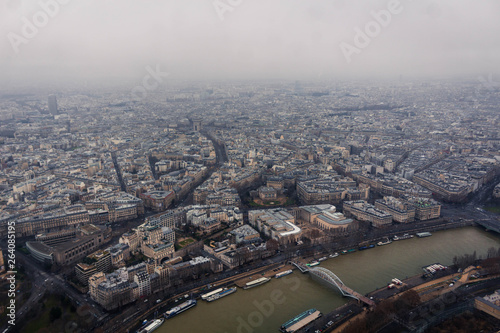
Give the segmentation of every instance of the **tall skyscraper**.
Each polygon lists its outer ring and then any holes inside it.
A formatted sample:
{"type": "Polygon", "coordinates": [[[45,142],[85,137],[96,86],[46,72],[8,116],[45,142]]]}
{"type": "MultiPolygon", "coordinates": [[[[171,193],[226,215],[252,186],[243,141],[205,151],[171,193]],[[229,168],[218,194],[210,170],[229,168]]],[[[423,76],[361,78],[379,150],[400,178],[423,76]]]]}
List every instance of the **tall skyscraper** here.
{"type": "Polygon", "coordinates": [[[49,95],[48,99],[48,103],[49,113],[53,115],[58,115],[57,100],[55,95],[49,95]]]}

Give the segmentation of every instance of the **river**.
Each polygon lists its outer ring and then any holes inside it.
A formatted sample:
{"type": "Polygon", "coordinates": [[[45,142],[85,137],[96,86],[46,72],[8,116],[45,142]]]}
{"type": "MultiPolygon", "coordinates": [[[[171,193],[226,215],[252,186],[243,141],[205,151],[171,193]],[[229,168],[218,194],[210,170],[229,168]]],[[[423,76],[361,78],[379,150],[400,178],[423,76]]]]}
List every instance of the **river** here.
{"type": "MultiPolygon", "coordinates": [[[[342,297],[339,292],[324,286],[305,274],[301,274],[297,269],[294,273],[280,279],[275,279],[263,285],[247,290],[240,289],[235,293],[219,300],[209,303],[199,300],[197,306],[165,322],[156,332],[162,333],[173,332],[236,333],[279,332],[279,326],[296,315],[310,308],[315,308],[326,314],[349,301],[342,297]]],[[[340,256],[322,262],[321,266],[329,269],[337,275],[346,285],[363,294],[387,285],[394,276],[401,279],[422,273],[422,266],[438,262],[445,265],[452,264],[453,256],[476,252],[484,257],[489,247],[500,247],[500,237],[496,234],[486,232],[478,228],[468,227],[436,232],[430,237],[409,239],[394,242],[391,244],[340,256]]]]}

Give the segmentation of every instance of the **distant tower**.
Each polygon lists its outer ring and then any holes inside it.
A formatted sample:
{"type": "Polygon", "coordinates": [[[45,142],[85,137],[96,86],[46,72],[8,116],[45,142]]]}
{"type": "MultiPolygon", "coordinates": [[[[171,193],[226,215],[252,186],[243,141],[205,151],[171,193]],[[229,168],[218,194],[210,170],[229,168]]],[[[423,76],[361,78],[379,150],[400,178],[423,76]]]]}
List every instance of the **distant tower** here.
{"type": "Polygon", "coordinates": [[[201,129],[202,125],[202,121],[199,119],[193,119],[193,129],[194,131],[198,131],[198,133],[201,129]]]}
{"type": "Polygon", "coordinates": [[[49,113],[53,115],[58,115],[57,100],[55,95],[49,95],[48,99],[48,103],[49,113]]]}

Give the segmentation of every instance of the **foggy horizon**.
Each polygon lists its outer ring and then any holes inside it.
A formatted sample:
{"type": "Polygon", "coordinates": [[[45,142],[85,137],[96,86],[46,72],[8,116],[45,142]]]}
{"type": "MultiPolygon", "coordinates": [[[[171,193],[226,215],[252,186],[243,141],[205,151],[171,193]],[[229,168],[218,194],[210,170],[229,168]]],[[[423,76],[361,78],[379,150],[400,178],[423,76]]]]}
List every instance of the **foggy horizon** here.
{"type": "Polygon", "coordinates": [[[165,2],[109,1],[21,1],[3,0],[0,4],[0,33],[3,37],[0,43],[0,83],[44,83],[86,81],[94,82],[126,79],[137,80],[145,76],[145,67],[160,68],[172,81],[193,80],[318,80],[375,78],[396,79],[400,77],[423,78],[476,76],[499,73],[500,44],[494,42],[500,26],[496,16],[500,9],[500,3],[491,0],[478,3],[470,1],[371,1],[367,3],[340,0],[324,1],[218,1],[165,2]],[[394,12],[388,17],[380,13],[389,11],[388,6],[394,6],[394,12]],[[25,26],[35,25],[35,33],[25,26]],[[366,36],[358,37],[360,31],[366,36]]]}

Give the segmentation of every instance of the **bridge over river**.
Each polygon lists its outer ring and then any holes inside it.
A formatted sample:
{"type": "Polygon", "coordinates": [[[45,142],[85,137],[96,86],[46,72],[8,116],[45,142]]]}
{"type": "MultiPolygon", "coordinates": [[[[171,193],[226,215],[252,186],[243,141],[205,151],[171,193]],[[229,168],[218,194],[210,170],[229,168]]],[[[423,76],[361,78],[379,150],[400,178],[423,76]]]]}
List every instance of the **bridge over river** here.
{"type": "Polygon", "coordinates": [[[490,230],[500,233],[500,221],[491,219],[482,219],[480,220],[475,220],[476,223],[484,227],[486,230],[490,230]]]}
{"type": "Polygon", "coordinates": [[[372,300],[365,296],[355,291],[351,288],[345,285],[334,273],[327,269],[322,267],[313,267],[313,268],[305,266],[301,263],[292,261],[291,263],[299,269],[303,273],[307,272],[311,274],[322,281],[324,281],[326,284],[339,290],[343,296],[353,298],[358,300],[370,306],[374,306],[375,304],[372,300]]]}

